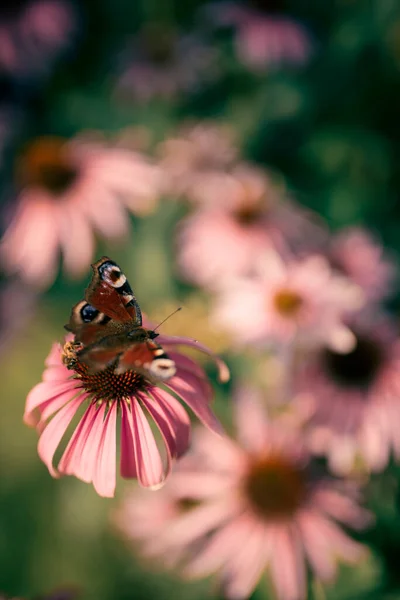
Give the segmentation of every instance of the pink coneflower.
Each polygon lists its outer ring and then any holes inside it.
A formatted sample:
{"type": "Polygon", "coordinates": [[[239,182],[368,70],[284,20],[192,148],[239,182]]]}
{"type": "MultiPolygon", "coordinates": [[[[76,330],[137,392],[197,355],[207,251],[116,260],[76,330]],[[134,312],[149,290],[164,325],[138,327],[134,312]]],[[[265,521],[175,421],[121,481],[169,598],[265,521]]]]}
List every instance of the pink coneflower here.
{"type": "Polygon", "coordinates": [[[398,425],[400,414],[400,343],[396,333],[396,327],[392,322],[366,314],[357,318],[351,326],[356,343],[350,352],[340,354],[329,348],[321,348],[314,354],[309,355],[307,360],[301,364],[295,382],[297,391],[308,394],[314,403],[314,412],[310,434],[311,445],[314,450],[328,455],[332,469],[339,473],[348,473],[355,465],[355,460],[360,457],[364,465],[375,471],[380,471],[387,465],[391,449],[400,457],[400,438],[398,425]]]}
{"type": "Polygon", "coordinates": [[[247,68],[256,71],[279,66],[283,64],[302,65],[309,60],[312,51],[310,35],[304,27],[293,19],[284,15],[268,14],[237,3],[226,2],[215,5],[209,10],[209,14],[216,25],[233,26],[235,30],[235,45],[238,58],[247,68]]]}
{"type": "Polygon", "coordinates": [[[344,317],[361,306],[363,299],[361,290],[349,281],[332,273],[326,260],[318,254],[299,260],[292,260],[285,263],[275,251],[266,253],[257,277],[234,280],[224,287],[220,294],[213,321],[226,328],[242,343],[250,343],[265,344],[272,343],[288,344],[296,342],[302,345],[327,344],[340,351],[347,351],[355,341],[350,331],[343,323],[344,317]],[[247,318],[237,318],[245,313],[247,318]]]}
{"type": "Polygon", "coordinates": [[[178,565],[187,577],[202,577],[218,571],[225,599],[236,600],[248,598],[256,586],[263,572],[267,567],[279,600],[299,600],[306,597],[306,564],[314,575],[326,582],[335,578],[337,558],[352,563],[361,558],[365,549],[343,532],[340,523],[355,528],[364,528],[370,521],[370,514],[358,505],[357,488],[327,477],[317,471],[296,431],[268,421],[262,408],[255,400],[253,390],[242,390],[238,401],[237,422],[240,446],[228,438],[218,438],[201,431],[195,439],[192,454],[184,458],[164,489],[149,501],[148,494],[132,492],[116,515],[117,526],[129,540],[141,542],[144,555],[160,558],[167,566],[178,565]]]}
{"type": "Polygon", "coordinates": [[[10,73],[18,77],[28,77],[45,74],[54,61],[71,43],[77,28],[75,11],[69,2],[62,0],[27,0],[2,4],[0,11],[0,72],[10,73]]]}
{"type": "Polygon", "coordinates": [[[21,331],[32,316],[37,298],[37,293],[29,286],[25,285],[19,281],[10,281],[6,280],[0,282],[0,353],[9,352],[12,345],[13,338],[21,331]]]}
{"type": "Polygon", "coordinates": [[[180,196],[184,195],[188,200],[198,203],[215,205],[226,202],[226,193],[220,194],[221,190],[225,193],[225,186],[233,187],[231,182],[232,178],[227,171],[234,163],[238,156],[238,149],[234,141],[234,133],[232,129],[226,126],[209,122],[203,122],[190,126],[185,126],[178,136],[169,138],[160,144],[158,148],[159,161],[166,183],[166,190],[170,195],[180,196]]]}
{"type": "Polygon", "coordinates": [[[346,275],[364,290],[366,297],[372,301],[379,301],[389,295],[392,290],[395,274],[395,264],[385,257],[383,247],[375,241],[369,232],[360,228],[350,228],[339,233],[333,238],[328,257],[333,268],[346,275]]]}
{"type": "Polygon", "coordinates": [[[272,246],[285,253],[291,250],[298,252],[315,247],[323,237],[323,230],[310,213],[283,197],[281,190],[274,184],[268,174],[250,165],[240,164],[221,180],[210,182],[203,187],[203,194],[207,194],[208,200],[203,207],[182,221],[178,234],[178,263],[183,276],[190,281],[204,286],[214,286],[233,276],[244,275],[253,271],[260,257],[272,246]]]}
{"type": "MultiPolygon", "coordinates": [[[[54,477],[66,474],[73,475],[86,482],[92,482],[100,496],[113,497],[116,483],[116,433],[118,416],[121,423],[121,445],[120,472],[123,477],[138,479],[141,485],[154,488],[162,483],[170,470],[172,460],[181,456],[188,449],[190,433],[190,422],[189,417],[177,398],[183,400],[203,423],[215,431],[220,431],[220,425],[210,409],[212,390],[203,370],[192,360],[173,349],[177,345],[185,345],[210,354],[207,348],[189,338],[164,336],[160,335],[158,339],[176,365],[177,372],[161,388],[130,369],[122,374],[115,373],[113,365],[92,375],[75,355],[73,375],[63,362],[66,356],[70,364],[74,347],[68,339],[63,348],[58,344],[54,345],[47,359],[42,382],[35,386],[27,397],[24,420],[28,425],[36,426],[41,435],[38,446],[38,454],[54,477]],[[60,460],[57,469],[53,465],[54,455],[71,422],[78,411],[84,407],[84,411],[60,460]],[[158,428],[166,449],[166,467],[164,466],[152,431],[148,421],[149,416],[158,428]]],[[[222,380],[228,377],[226,366],[217,359],[222,380]]]]}
{"type": "Polygon", "coordinates": [[[0,250],[3,264],[9,272],[18,272],[23,279],[33,285],[45,287],[53,281],[57,270],[59,249],[63,255],[65,270],[74,277],[85,272],[93,256],[94,244],[93,229],[107,239],[121,239],[128,233],[129,225],[126,208],[139,215],[153,210],[160,188],[159,170],[139,154],[119,148],[112,148],[98,142],[80,139],[68,141],[54,137],[43,137],[33,141],[19,159],[16,170],[16,178],[21,187],[16,212],[3,238],[0,250]]]}
{"type": "Polygon", "coordinates": [[[170,100],[175,98],[181,93],[187,93],[195,90],[198,86],[214,79],[218,72],[215,49],[208,46],[200,37],[193,34],[180,34],[164,24],[154,23],[149,23],[139,32],[130,49],[122,59],[125,65],[118,83],[118,91],[129,95],[140,102],[146,102],[155,97],[170,100]]]}

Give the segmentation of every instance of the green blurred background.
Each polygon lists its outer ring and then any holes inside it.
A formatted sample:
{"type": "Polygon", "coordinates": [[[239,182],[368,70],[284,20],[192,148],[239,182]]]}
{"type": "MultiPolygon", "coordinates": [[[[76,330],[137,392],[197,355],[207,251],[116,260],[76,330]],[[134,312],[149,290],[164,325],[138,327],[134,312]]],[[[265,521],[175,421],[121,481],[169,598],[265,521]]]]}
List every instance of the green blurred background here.
{"type": "MultiPolygon", "coordinates": [[[[8,74],[0,77],[2,101],[18,108],[20,116],[5,155],[1,171],[2,205],[6,212],[13,203],[13,161],[18,148],[31,136],[48,134],[69,136],[91,128],[111,134],[135,125],[147,127],[154,143],[170,134],[186,119],[213,119],[234,124],[245,157],[279,172],[298,201],[322,214],[334,230],[345,225],[366,225],[379,235],[393,253],[400,251],[399,157],[400,135],[400,5],[394,0],[275,0],[256,3],[259,10],[292,18],[308,29],[314,49],[308,64],[297,68],[280,67],[253,74],[235,59],[231,33],[204,30],[204,4],[191,0],[184,3],[172,0],[87,0],[73,4],[79,25],[72,49],[40,83],[14,81],[8,74]],[[218,51],[219,77],[169,101],[154,99],[144,104],[115,93],[115,66],[124,47],[145,22],[155,22],[184,31],[196,30],[218,51]]],[[[41,378],[44,360],[53,341],[60,340],[72,305],[81,298],[86,281],[68,281],[60,275],[53,287],[40,297],[31,313],[15,315],[18,331],[2,347],[0,366],[1,397],[0,444],[0,590],[11,596],[34,597],[65,585],[76,586],[87,600],[219,597],[215,588],[207,582],[185,584],[168,575],[154,573],[149,566],[134,558],[113,532],[109,520],[126,483],[119,481],[116,500],[98,498],[92,487],[72,478],[53,480],[36,454],[37,434],[23,425],[22,416],[26,394],[41,378]]],[[[173,229],[185,208],[165,198],[156,213],[144,219],[132,219],[133,234],[125,247],[98,244],[98,257],[106,252],[123,267],[148,315],[163,313],[163,306],[184,303],[190,288],[177,279],[174,268],[173,229]]],[[[400,599],[400,472],[394,464],[382,475],[372,479],[367,490],[368,505],[377,513],[377,525],[361,539],[371,544],[371,558],[359,569],[344,569],[337,584],[327,596],[334,599],[400,599]]],[[[216,411],[222,418],[229,412],[229,386],[218,388],[216,411]]],[[[325,592],[317,586],[310,589],[310,598],[325,599],[325,592]]],[[[195,334],[195,325],[182,321],[188,335],[195,334]]],[[[265,590],[259,589],[253,597],[265,597],[265,590]]],[[[398,311],[398,298],[394,300],[391,307],[398,311]]]]}

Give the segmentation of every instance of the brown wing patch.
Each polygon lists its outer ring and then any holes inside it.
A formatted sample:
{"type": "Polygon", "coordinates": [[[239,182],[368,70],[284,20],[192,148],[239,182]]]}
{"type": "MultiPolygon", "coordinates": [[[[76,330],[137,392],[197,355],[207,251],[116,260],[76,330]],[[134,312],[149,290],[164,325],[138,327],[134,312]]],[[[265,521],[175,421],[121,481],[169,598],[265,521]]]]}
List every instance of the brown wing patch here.
{"type": "Polygon", "coordinates": [[[129,284],[125,276],[118,265],[107,257],[103,257],[92,265],[93,271],[93,277],[85,293],[85,297],[88,303],[111,318],[122,322],[133,321],[134,325],[139,326],[143,323],[140,308],[129,284]]]}

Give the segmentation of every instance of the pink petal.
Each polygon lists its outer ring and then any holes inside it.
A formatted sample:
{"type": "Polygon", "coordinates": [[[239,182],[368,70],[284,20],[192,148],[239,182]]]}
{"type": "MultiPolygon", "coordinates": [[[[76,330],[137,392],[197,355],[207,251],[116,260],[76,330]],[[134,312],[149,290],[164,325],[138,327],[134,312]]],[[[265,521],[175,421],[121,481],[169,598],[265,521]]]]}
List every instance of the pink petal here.
{"type": "Polygon", "coordinates": [[[266,418],[265,407],[262,411],[262,401],[260,392],[253,388],[242,388],[237,396],[234,406],[235,410],[235,417],[238,439],[242,446],[252,451],[262,451],[265,447],[268,440],[268,422],[266,418]]]}
{"type": "Polygon", "coordinates": [[[190,372],[195,375],[201,379],[206,379],[206,375],[204,371],[200,365],[196,362],[188,357],[178,352],[168,351],[168,356],[178,365],[180,369],[183,369],[190,372]]]}
{"type": "Polygon", "coordinates": [[[177,455],[176,452],[176,448],[175,437],[168,420],[162,409],[154,403],[153,399],[143,394],[140,398],[142,403],[145,407],[161,432],[167,452],[167,466],[165,476],[166,478],[169,474],[171,469],[171,459],[175,459],[177,455]]]}
{"type": "Polygon", "coordinates": [[[163,541],[178,546],[196,541],[200,537],[220,526],[236,515],[239,509],[236,501],[228,496],[223,496],[212,502],[206,503],[183,514],[172,522],[163,536],[163,541]]]}
{"type": "MultiPolygon", "coordinates": [[[[136,467],[137,478],[140,484],[145,487],[157,487],[162,483],[165,478],[161,458],[151,429],[142,409],[136,400],[132,397],[131,402],[131,412],[122,402],[122,419],[127,421],[129,427],[124,427],[123,433],[128,439],[124,441],[126,445],[122,447],[121,459],[124,452],[126,461],[126,452],[133,449],[136,467]]],[[[122,462],[121,465],[121,473],[125,476],[122,472],[122,462]]]]}
{"type": "MultiPolygon", "coordinates": [[[[58,366],[62,366],[61,357],[61,353],[62,349],[60,344],[58,343],[54,343],[51,348],[50,352],[45,361],[46,368],[47,367],[58,366]]],[[[68,341],[70,340],[65,340],[68,341]]]]}
{"type": "Polygon", "coordinates": [[[96,420],[98,409],[94,403],[90,403],[74,431],[60,460],[58,467],[58,471],[63,474],[74,475],[89,483],[91,478],[85,477],[82,468],[82,458],[84,449],[91,431],[96,420]]]}
{"type": "Polygon", "coordinates": [[[176,375],[169,380],[166,384],[168,388],[169,388],[181,397],[203,423],[212,430],[218,433],[223,433],[223,428],[212,412],[208,405],[207,397],[204,396],[204,392],[201,381],[196,377],[187,373],[186,373],[184,378],[176,375]]]}
{"type": "Polygon", "coordinates": [[[26,424],[30,426],[36,426],[38,420],[33,413],[36,409],[40,409],[41,405],[49,403],[56,400],[61,396],[64,398],[64,402],[67,402],[74,394],[77,390],[77,383],[73,380],[61,381],[63,382],[45,381],[38,384],[30,391],[27,397],[23,419],[26,424]]]}
{"type": "Polygon", "coordinates": [[[325,538],[327,545],[332,553],[336,556],[341,558],[351,563],[356,562],[361,558],[365,551],[365,547],[353,540],[348,536],[332,521],[318,514],[314,514],[313,518],[316,526],[318,529],[320,534],[325,538]]]}
{"type": "Polygon", "coordinates": [[[77,397],[60,410],[45,428],[39,440],[38,447],[38,452],[39,456],[49,469],[50,474],[54,477],[58,477],[58,473],[54,468],[52,463],[54,454],[65,432],[78,409],[82,403],[82,397],[77,397]]]}
{"type": "Polygon", "coordinates": [[[248,534],[239,547],[238,552],[233,555],[223,570],[223,575],[225,580],[224,589],[226,596],[232,600],[241,600],[248,597],[255,588],[265,566],[265,549],[267,540],[265,526],[255,523],[252,529],[248,527],[248,534]]]}
{"type": "Polygon", "coordinates": [[[201,500],[216,498],[221,494],[227,493],[232,487],[232,480],[231,476],[224,473],[205,471],[198,471],[197,469],[192,471],[180,470],[174,471],[172,485],[174,494],[178,496],[201,500]]]}
{"type": "Polygon", "coordinates": [[[247,515],[241,515],[225,525],[214,533],[206,545],[187,565],[183,573],[189,577],[205,577],[215,571],[219,570],[230,557],[240,551],[247,539],[251,528],[251,523],[247,515]]]}
{"type": "Polygon", "coordinates": [[[75,470],[70,473],[88,483],[92,482],[95,472],[98,456],[98,452],[104,428],[104,420],[106,409],[106,404],[104,403],[99,407],[94,406],[95,410],[93,413],[93,417],[88,428],[86,437],[82,435],[81,447],[78,443],[80,450],[80,459],[77,455],[78,460],[70,466],[75,466],[75,470]]]}
{"type": "Polygon", "coordinates": [[[63,250],[64,267],[66,271],[74,276],[79,276],[84,272],[90,263],[94,250],[94,240],[93,233],[87,221],[77,209],[75,203],[70,202],[63,207],[59,214],[60,226],[60,240],[63,250]]]}
{"type": "Polygon", "coordinates": [[[176,456],[179,457],[183,455],[187,450],[189,445],[191,432],[191,423],[188,414],[184,408],[176,398],[167,392],[159,388],[154,388],[150,391],[153,397],[164,412],[168,420],[175,442],[175,448],[176,456]]]}
{"type": "Polygon", "coordinates": [[[71,378],[71,373],[62,363],[57,365],[52,365],[47,367],[44,372],[42,376],[43,381],[57,381],[61,382],[71,378]]]}
{"type": "Polygon", "coordinates": [[[185,337],[173,336],[169,336],[159,335],[158,342],[163,346],[183,345],[194,348],[206,354],[212,358],[216,363],[218,368],[219,374],[219,380],[224,383],[230,379],[230,373],[228,368],[226,364],[216,355],[208,348],[204,345],[198,342],[197,340],[185,337]]]}
{"type": "Polygon", "coordinates": [[[341,494],[335,490],[325,489],[321,489],[316,491],[313,497],[313,502],[318,505],[319,509],[336,520],[346,524],[354,528],[363,528],[368,526],[371,522],[373,517],[369,511],[362,508],[351,498],[341,494]]]}
{"type": "Polygon", "coordinates": [[[318,524],[314,519],[312,514],[303,514],[298,517],[298,525],[307,557],[310,564],[316,575],[323,581],[330,581],[335,577],[336,571],[336,566],[333,554],[329,547],[329,543],[327,539],[320,530],[318,524]]]}
{"type": "Polygon", "coordinates": [[[117,403],[113,402],[108,412],[103,425],[103,430],[97,454],[97,462],[94,473],[93,480],[94,487],[99,495],[105,497],[114,497],[116,482],[116,431],[117,403]]]}
{"type": "Polygon", "coordinates": [[[226,436],[222,437],[217,436],[202,428],[197,428],[194,432],[194,438],[193,445],[198,455],[202,457],[203,464],[207,464],[209,468],[216,472],[219,472],[239,475],[246,467],[248,459],[247,454],[232,440],[226,436]]]}
{"type": "Polygon", "coordinates": [[[130,412],[124,401],[121,404],[121,443],[120,466],[120,470],[122,477],[129,479],[132,478],[137,478],[137,471],[135,454],[134,443],[134,437],[132,431],[131,421],[129,417],[130,412]]]}
{"type": "Polygon", "coordinates": [[[273,547],[273,551],[271,555],[271,567],[272,577],[279,596],[283,600],[299,600],[304,598],[306,590],[305,571],[304,557],[297,532],[292,528],[285,525],[275,527],[273,547]]]}

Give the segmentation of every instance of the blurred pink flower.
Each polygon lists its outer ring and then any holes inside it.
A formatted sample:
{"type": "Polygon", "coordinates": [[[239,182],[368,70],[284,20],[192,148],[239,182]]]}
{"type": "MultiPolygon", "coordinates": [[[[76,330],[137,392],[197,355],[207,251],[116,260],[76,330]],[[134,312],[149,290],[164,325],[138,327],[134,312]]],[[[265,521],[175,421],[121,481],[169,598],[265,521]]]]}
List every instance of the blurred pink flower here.
{"type": "Polygon", "coordinates": [[[350,312],[361,308],[363,301],[363,295],[360,289],[345,278],[333,274],[327,261],[319,254],[302,259],[284,262],[275,251],[265,252],[256,277],[231,280],[220,292],[214,316],[214,322],[227,329],[242,343],[270,344],[275,343],[289,344],[293,342],[308,346],[325,344],[339,351],[346,351],[353,346],[355,340],[349,328],[344,325],[343,320],[350,312]]]}
{"type": "Polygon", "coordinates": [[[299,398],[304,394],[308,395],[314,404],[310,435],[311,446],[314,451],[328,456],[332,470],[341,474],[351,472],[357,458],[361,458],[364,465],[374,471],[380,471],[388,464],[391,448],[400,458],[400,437],[398,424],[400,416],[400,342],[396,334],[396,326],[388,320],[362,313],[351,325],[356,341],[355,347],[348,353],[338,353],[328,348],[322,348],[299,364],[297,375],[294,379],[296,391],[300,393],[299,398]]]}
{"type": "MultiPolygon", "coordinates": [[[[175,395],[185,402],[205,425],[215,431],[220,432],[222,428],[210,408],[212,390],[203,370],[192,360],[173,349],[177,345],[184,345],[211,354],[207,348],[189,338],[159,335],[158,339],[176,365],[178,372],[160,387],[148,381],[144,376],[131,370],[118,375],[111,366],[95,374],[88,372],[87,367],[77,359],[72,372],[63,364],[63,356],[70,356],[73,349],[70,338],[62,348],[58,343],[54,345],[47,359],[42,381],[33,388],[27,398],[24,416],[25,424],[37,427],[40,434],[38,453],[54,478],[63,475],[73,475],[86,482],[92,482],[99,495],[109,497],[114,495],[116,480],[116,444],[117,414],[121,420],[121,448],[120,469],[122,477],[138,479],[141,485],[154,488],[160,486],[170,471],[172,461],[181,456],[188,448],[190,436],[190,419],[175,395]],[[73,418],[81,407],[86,407],[60,460],[57,469],[53,465],[53,457],[73,418]],[[163,440],[166,451],[166,468],[163,464],[148,418],[154,421],[163,440]]],[[[222,380],[228,376],[226,366],[217,359],[222,380]]]]}
{"type": "Polygon", "coordinates": [[[46,73],[60,53],[70,45],[77,29],[76,14],[70,2],[63,0],[26,0],[25,2],[5,3],[0,10],[0,72],[10,73],[19,77],[29,77],[46,73]]]}
{"type": "Polygon", "coordinates": [[[332,241],[329,254],[329,259],[332,267],[347,276],[363,289],[367,298],[373,301],[380,301],[391,293],[395,277],[395,264],[385,257],[383,247],[375,241],[369,232],[360,228],[349,228],[336,235],[332,241]]]}
{"type": "Polygon", "coordinates": [[[309,60],[312,50],[310,35],[304,27],[293,19],[284,15],[270,14],[264,13],[238,3],[228,2],[213,5],[209,13],[216,26],[233,26],[235,30],[235,44],[237,55],[240,61],[251,70],[258,71],[287,64],[302,65],[309,60]]]}
{"type": "Polygon", "coordinates": [[[21,186],[16,212],[7,229],[0,247],[0,256],[7,272],[18,272],[25,281],[39,287],[49,286],[54,279],[57,271],[59,248],[62,252],[65,270],[73,276],[81,275],[86,271],[92,259],[94,248],[94,229],[104,238],[117,240],[124,237],[129,232],[129,221],[125,208],[136,214],[145,214],[153,210],[160,190],[160,172],[140,154],[119,148],[112,148],[98,142],[80,139],[68,141],[53,137],[42,137],[32,142],[17,164],[16,177],[21,186]]]}
{"type": "Polygon", "coordinates": [[[311,213],[285,198],[266,173],[250,165],[240,164],[229,175],[225,174],[223,180],[209,180],[203,187],[202,195],[206,204],[181,222],[178,232],[178,264],[181,272],[186,279],[197,284],[213,287],[234,276],[243,275],[253,272],[259,258],[272,246],[285,254],[291,250],[298,252],[314,248],[319,245],[324,235],[322,228],[311,213]]]}
{"type": "Polygon", "coordinates": [[[25,285],[19,281],[6,281],[0,282],[0,353],[9,352],[12,346],[13,338],[21,331],[32,316],[37,299],[37,293],[29,286],[25,285]]]}
{"type": "Polygon", "coordinates": [[[357,488],[324,476],[316,471],[295,429],[283,428],[277,423],[268,421],[259,403],[258,391],[242,389],[237,402],[236,417],[240,447],[228,438],[221,438],[201,432],[195,437],[192,451],[177,467],[164,489],[150,499],[145,492],[133,491],[127,497],[115,517],[116,524],[128,540],[140,542],[144,555],[160,559],[168,567],[178,565],[186,577],[202,577],[218,571],[223,588],[223,596],[231,600],[249,598],[264,570],[269,568],[278,598],[282,600],[299,600],[306,597],[306,566],[323,581],[333,580],[336,573],[336,561],[340,559],[353,563],[361,558],[366,549],[344,533],[339,523],[358,529],[367,526],[371,519],[370,514],[359,506],[357,488]]]}
{"type": "Polygon", "coordinates": [[[146,102],[155,97],[160,97],[168,100],[174,98],[180,93],[187,93],[195,90],[198,86],[214,79],[218,73],[216,50],[208,45],[199,37],[192,34],[180,35],[165,24],[149,23],[143,27],[134,40],[131,48],[122,58],[124,68],[118,83],[118,91],[132,96],[140,102],[146,102]]]}
{"type": "Polygon", "coordinates": [[[159,161],[166,183],[166,192],[172,195],[185,196],[192,201],[203,204],[214,204],[227,201],[224,194],[221,198],[220,189],[229,184],[232,178],[227,171],[234,163],[238,156],[238,149],[234,141],[234,131],[227,126],[205,122],[191,126],[184,127],[178,136],[170,138],[160,144],[158,148],[159,161]]]}

